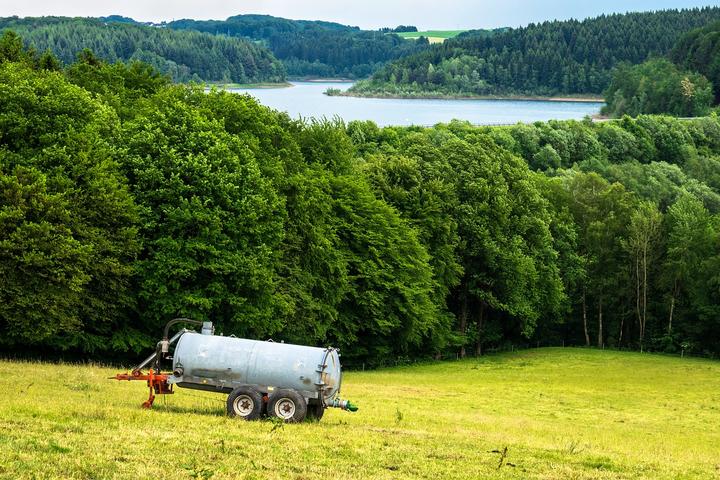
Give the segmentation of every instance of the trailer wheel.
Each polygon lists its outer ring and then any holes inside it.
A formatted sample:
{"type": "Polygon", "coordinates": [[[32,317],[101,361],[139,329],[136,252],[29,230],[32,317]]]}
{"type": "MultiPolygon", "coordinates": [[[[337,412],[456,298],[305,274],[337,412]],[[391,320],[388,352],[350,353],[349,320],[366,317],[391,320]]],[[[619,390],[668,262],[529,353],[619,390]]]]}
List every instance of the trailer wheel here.
{"type": "Polygon", "coordinates": [[[312,421],[319,422],[322,418],[324,414],[326,409],[323,405],[319,404],[309,404],[307,412],[307,418],[312,421]]]}
{"type": "Polygon", "coordinates": [[[301,422],[306,418],[308,407],[306,401],[300,394],[293,390],[279,390],[272,393],[269,398],[268,409],[268,415],[279,418],[289,423],[296,423],[301,422]]]}
{"type": "Polygon", "coordinates": [[[262,396],[258,391],[250,387],[238,387],[229,394],[227,401],[227,412],[230,417],[238,417],[247,420],[255,420],[261,417],[263,405],[262,396]]]}

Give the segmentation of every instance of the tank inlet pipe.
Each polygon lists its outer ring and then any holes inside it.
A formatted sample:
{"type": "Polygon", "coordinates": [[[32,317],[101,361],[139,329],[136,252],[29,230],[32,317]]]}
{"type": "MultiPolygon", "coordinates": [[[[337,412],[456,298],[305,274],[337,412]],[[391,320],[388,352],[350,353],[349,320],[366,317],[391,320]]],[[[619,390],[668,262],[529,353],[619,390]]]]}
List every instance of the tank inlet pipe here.
{"type": "MultiPolygon", "coordinates": [[[[196,320],[185,318],[176,318],[169,321],[166,325],[164,331],[163,338],[161,342],[162,352],[167,353],[167,349],[169,341],[169,338],[168,338],[170,327],[178,323],[188,323],[196,325],[201,326],[205,328],[204,322],[196,320]]],[[[210,329],[212,326],[210,323],[210,329]]]]}
{"type": "MultiPolygon", "coordinates": [[[[161,345],[162,342],[158,342],[156,347],[156,351],[148,357],[131,371],[135,372],[139,372],[150,364],[157,359],[158,355],[158,350],[162,350],[161,345]]],[[[177,333],[172,338],[168,340],[168,346],[174,343],[184,334],[192,330],[183,329],[177,333]]]]}
{"type": "Polygon", "coordinates": [[[168,338],[170,327],[179,323],[187,323],[202,326],[202,333],[206,335],[206,328],[211,334],[213,330],[211,322],[204,322],[182,317],[180,318],[176,318],[171,320],[166,324],[162,340],[157,344],[155,358],[154,360],[155,370],[159,372],[160,370],[160,362],[169,352],[169,347],[171,343],[179,338],[185,332],[181,330],[180,335],[176,335],[171,339],[168,338]]]}

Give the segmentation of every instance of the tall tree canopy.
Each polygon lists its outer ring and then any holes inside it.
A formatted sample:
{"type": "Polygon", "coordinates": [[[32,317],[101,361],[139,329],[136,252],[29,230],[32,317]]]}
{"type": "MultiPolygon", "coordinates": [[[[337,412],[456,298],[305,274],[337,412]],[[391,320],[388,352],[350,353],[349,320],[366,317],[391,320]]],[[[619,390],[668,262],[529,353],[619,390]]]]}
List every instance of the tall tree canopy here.
{"type": "Polygon", "coordinates": [[[717,355],[720,270],[720,121],[716,115],[690,120],[648,115],[603,122],[556,121],[507,127],[478,127],[458,121],[432,127],[378,127],[370,122],[298,121],[262,106],[247,96],[174,84],[146,64],[108,64],[86,50],[75,64],[62,69],[48,56],[23,47],[18,36],[6,32],[0,39],[0,278],[0,344],[6,352],[37,351],[131,359],[139,349],[149,348],[165,320],[179,315],[212,320],[223,333],[342,348],[346,363],[380,365],[404,359],[475,353],[514,344],[578,344],[717,355]]]}
{"type": "Polygon", "coordinates": [[[720,103],[720,22],[715,22],[710,25],[692,31],[682,36],[670,54],[671,60],[683,68],[700,73],[708,78],[714,85],[715,103],[720,103]]]}
{"type": "Polygon", "coordinates": [[[0,180],[2,184],[0,208],[0,277],[0,322],[3,332],[3,343],[75,348],[80,347],[90,351],[102,349],[102,342],[111,341],[119,348],[136,345],[137,325],[128,322],[127,312],[136,304],[131,285],[139,246],[137,224],[138,212],[117,162],[118,152],[114,141],[119,122],[114,111],[96,100],[85,90],[66,81],[60,73],[34,71],[23,64],[0,63],[0,180]]]}
{"type": "Polygon", "coordinates": [[[619,117],[625,115],[636,116],[640,114],[669,114],[681,117],[693,117],[707,114],[713,102],[712,86],[706,78],[698,73],[681,71],[669,61],[664,59],[655,59],[636,66],[624,64],[615,69],[612,80],[606,92],[607,104],[603,109],[604,114],[619,117]]]}

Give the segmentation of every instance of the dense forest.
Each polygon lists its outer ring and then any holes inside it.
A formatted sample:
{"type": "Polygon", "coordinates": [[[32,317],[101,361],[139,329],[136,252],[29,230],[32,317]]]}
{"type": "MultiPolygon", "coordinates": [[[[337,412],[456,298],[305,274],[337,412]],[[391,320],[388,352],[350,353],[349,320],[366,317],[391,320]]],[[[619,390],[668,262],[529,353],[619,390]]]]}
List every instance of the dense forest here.
{"type": "MultiPolygon", "coordinates": [[[[189,29],[219,35],[246,38],[263,42],[285,66],[289,75],[296,76],[363,78],[367,77],[387,62],[424,50],[429,45],[427,39],[408,41],[394,34],[381,31],[366,31],[332,22],[292,20],[264,15],[237,15],[223,21],[217,20],[200,21],[196,20],[180,20],[167,23],[167,27],[173,29],[189,29]]],[[[399,26],[394,31],[412,31],[410,26],[399,26]]]]}
{"type": "Polygon", "coordinates": [[[709,26],[693,30],[683,35],[665,58],[653,58],[637,65],[622,63],[614,69],[611,82],[605,93],[606,105],[603,109],[604,114],[615,117],[626,115],[653,114],[663,113],[681,117],[692,117],[706,115],[712,107],[720,103],[720,21],[709,26]]]}
{"type": "Polygon", "coordinates": [[[699,28],[684,35],[670,53],[670,57],[673,62],[682,68],[700,73],[706,77],[714,86],[715,103],[720,104],[720,21],[703,28],[699,28]]]}
{"type": "Polygon", "coordinates": [[[10,29],[21,35],[27,43],[39,52],[49,50],[63,62],[67,64],[72,63],[79,52],[88,47],[98,57],[108,62],[127,61],[141,61],[151,65],[177,82],[200,81],[215,81],[245,83],[285,81],[285,70],[281,63],[265,48],[247,40],[225,37],[190,31],[178,31],[115,21],[109,22],[93,19],[58,17],[24,18],[0,18],[0,31],[10,29]]]}
{"type": "Polygon", "coordinates": [[[350,90],[352,95],[424,96],[512,95],[601,95],[610,84],[613,68],[622,62],[639,64],[650,58],[667,55],[684,33],[720,19],[720,8],[708,7],[703,9],[671,10],[654,12],[606,15],[582,21],[550,21],[491,35],[474,35],[470,32],[418,53],[393,62],[373,75],[371,79],[360,82],[350,90]]]}
{"type": "Polygon", "coordinates": [[[668,114],[679,117],[693,117],[707,115],[713,104],[713,87],[706,77],[696,72],[682,70],[667,59],[652,59],[638,65],[620,64],[613,72],[612,80],[605,93],[606,103],[602,110],[604,114],[614,117],[621,117],[625,115],[636,116],[640,114],[668,114]]]}
{"type": "Polygon", "coordinates": [[[687,122],[657,115],[600,123],[567,121],[505,127],[476,127],[460,122],[432,127],[378,127],[371,122],[299,121],[257,104],[251,97],[178,85],[143,64],[104,63],[87,53],[63,70],[52,56],[25,50],[19,37],[6,33],[0,41],[0,333],[3,352],[39,352],[127,359],[152,346],[165,321],[178,315],[213,320],[222,333],[312,344],[333,344],[343,348],[345,363],[377,365],[402,359],[439,357],[527,343],[587,345],[720,355],[720,119],[715,115],[687,122]]]}

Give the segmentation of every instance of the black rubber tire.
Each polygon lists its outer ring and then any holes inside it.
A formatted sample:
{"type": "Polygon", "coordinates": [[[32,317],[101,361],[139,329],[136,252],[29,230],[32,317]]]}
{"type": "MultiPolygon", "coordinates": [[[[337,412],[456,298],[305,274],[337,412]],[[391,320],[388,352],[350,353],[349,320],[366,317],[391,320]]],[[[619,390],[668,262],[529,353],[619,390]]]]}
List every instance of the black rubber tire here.
{"type": "Polygon", "coordinates": [[[271,392],[267,408],[267,412],[269,416],[283,419],[287,423],[298,423],[303,421],[307,417],[308,406],[305,399],[296,391],[288,389],[283,389],[271,392]],[[282,412],[287,409],[285,413],[282,412]]]}
{"type": "Polygon", "coordinates": [[[241,418],[245,420],[255,420],[261,418],[263,407],[263,401],[261,393],[251,387],[247,387],[241,386],[232,391],[229,395],[226,404],[227,412],[228,416],[241,418]]]}
{"type": "Polygon", "coordinates": [[[311,421],[318,422],[321,420],[325,412],[326,408],[321,405],[322,404],[316,403],[318,404],[309,404],[307,408],[307,419],[311,421]]]}

